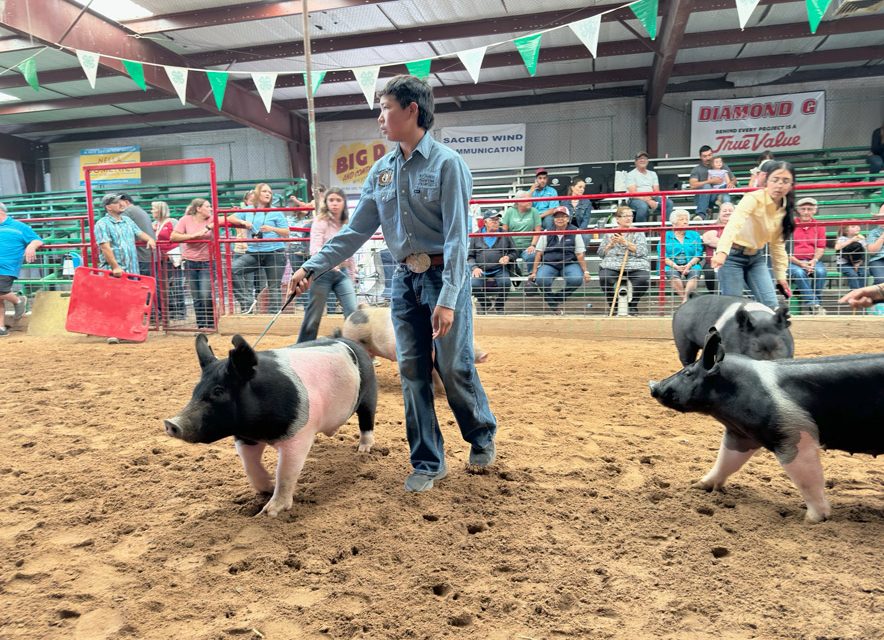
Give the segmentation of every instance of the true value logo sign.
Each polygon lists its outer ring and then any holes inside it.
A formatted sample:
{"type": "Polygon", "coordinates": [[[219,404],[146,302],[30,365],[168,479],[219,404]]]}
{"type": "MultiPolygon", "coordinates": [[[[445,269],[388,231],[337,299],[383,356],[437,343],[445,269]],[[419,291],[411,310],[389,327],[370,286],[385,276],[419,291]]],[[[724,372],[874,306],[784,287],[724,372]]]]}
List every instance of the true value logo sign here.
{"type": "Polygon", "coordinates": [[[824,145],[825,111],[825,91],[724,100],[692,100],[691,150],[694,154],[702,145],[710,145],[716,154],[759,153],[763,151],[821,149],[824,145]]]}

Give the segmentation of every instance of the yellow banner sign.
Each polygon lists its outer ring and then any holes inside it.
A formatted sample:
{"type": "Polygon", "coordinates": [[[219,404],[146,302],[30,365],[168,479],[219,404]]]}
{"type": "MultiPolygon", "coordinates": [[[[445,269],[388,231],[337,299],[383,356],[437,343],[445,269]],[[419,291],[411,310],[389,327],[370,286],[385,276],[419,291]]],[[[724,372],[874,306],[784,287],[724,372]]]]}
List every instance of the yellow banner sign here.
{"type": "Polygon", "coordinates": [[[380,139],[375,140],[355,142],[332,143],[330,156],[331,160],[331,175],[335,177],[332,181],[342,188],[352,187],[361,188],[373,164],[387,153],[387,141],[380,139]]]}
{"type": "MultiPolygon", "coordinates": [[[[80,186],[85,185],[85,174],[83,168],[88,165],[120,164],[141,162],[140,146],[125,146],[121,147],[115,147],[84,149],[80,151],[80,186]]],[[[110,169],[90,172],[92,185],[110,185],[141,184],[141,168],[129,168],[127,169],[110,169]]]]}

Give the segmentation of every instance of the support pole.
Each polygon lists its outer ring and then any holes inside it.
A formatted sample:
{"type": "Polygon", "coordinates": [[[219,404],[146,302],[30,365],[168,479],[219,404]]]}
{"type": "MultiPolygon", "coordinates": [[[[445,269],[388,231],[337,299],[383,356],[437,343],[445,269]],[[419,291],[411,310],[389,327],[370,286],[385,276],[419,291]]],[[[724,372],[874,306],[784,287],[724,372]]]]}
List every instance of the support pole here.
{"type": "Polygon", "coordinates": [[[319,213],[320,207],[318,185],[316,138],[316,131],[312,73],[309,14],[308,15],[308,0],[302,0],[303,37],[304,41],[304,52],[306,69],[305,78],[308,118],[308,130],[310,161],[309,173],[311,193],[314,203],[314,212],[319,213]]]}

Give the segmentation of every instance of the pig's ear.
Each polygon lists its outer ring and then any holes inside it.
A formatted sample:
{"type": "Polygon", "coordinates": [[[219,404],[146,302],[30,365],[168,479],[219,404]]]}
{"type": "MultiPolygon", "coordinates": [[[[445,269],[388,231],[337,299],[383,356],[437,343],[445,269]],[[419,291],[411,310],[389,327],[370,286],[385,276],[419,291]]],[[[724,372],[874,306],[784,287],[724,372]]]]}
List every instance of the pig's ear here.
{"type": "Polygon", "coordinates": [[[207,337],[203,334],[198,334],[196,338],[196,351],[201,369],[205,369],[210,364],[216,361],[217,359],[213,351],[209,345],[207,337]]]}
{"type": "Polygon", "coordinates": [[[707,335],[703,349],[702,356],[702,367],[711,373],[724,358],[724,350],[721,345],[721,337],[717,330],[713,328],[707,335]]]}
{"type": "Polygon", "coordinates": [[[776,314],[776,322],[778,327],[782,329],[791,326],[789,308],[785,305],[778,307],[776,314]]]}
{"type": "Polygon", "coordinates": [[[257,357],[255,352],[242,336],[237,334],[231,339],[235,349],[229,351],[228,367],[228,371],[234,374],[244,381],[254,377],[257,364],[257,357]]]}
{"type": "Polygon", "coordinates": [[[751,316],[746,310],[744,306],[737,309],[735,317],[739,327],[743,330],[751,332],[754,328],[754,325],[752,321],[751,316]]]}

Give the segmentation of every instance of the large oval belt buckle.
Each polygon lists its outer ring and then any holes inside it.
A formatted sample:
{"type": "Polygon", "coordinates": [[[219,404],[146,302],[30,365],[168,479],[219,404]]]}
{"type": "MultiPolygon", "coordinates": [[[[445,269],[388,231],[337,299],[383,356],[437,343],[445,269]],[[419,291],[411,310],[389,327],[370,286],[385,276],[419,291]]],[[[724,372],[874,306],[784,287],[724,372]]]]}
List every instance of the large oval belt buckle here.
{"type": "Polygon", "coordinates": [[[427,271],[431,265],[431,259],[429,255],[425,253],[420,253],[416,254],[412,254],[406,257],[405,262],[407,268],[414,273],[422,273],[427,271]]]}

